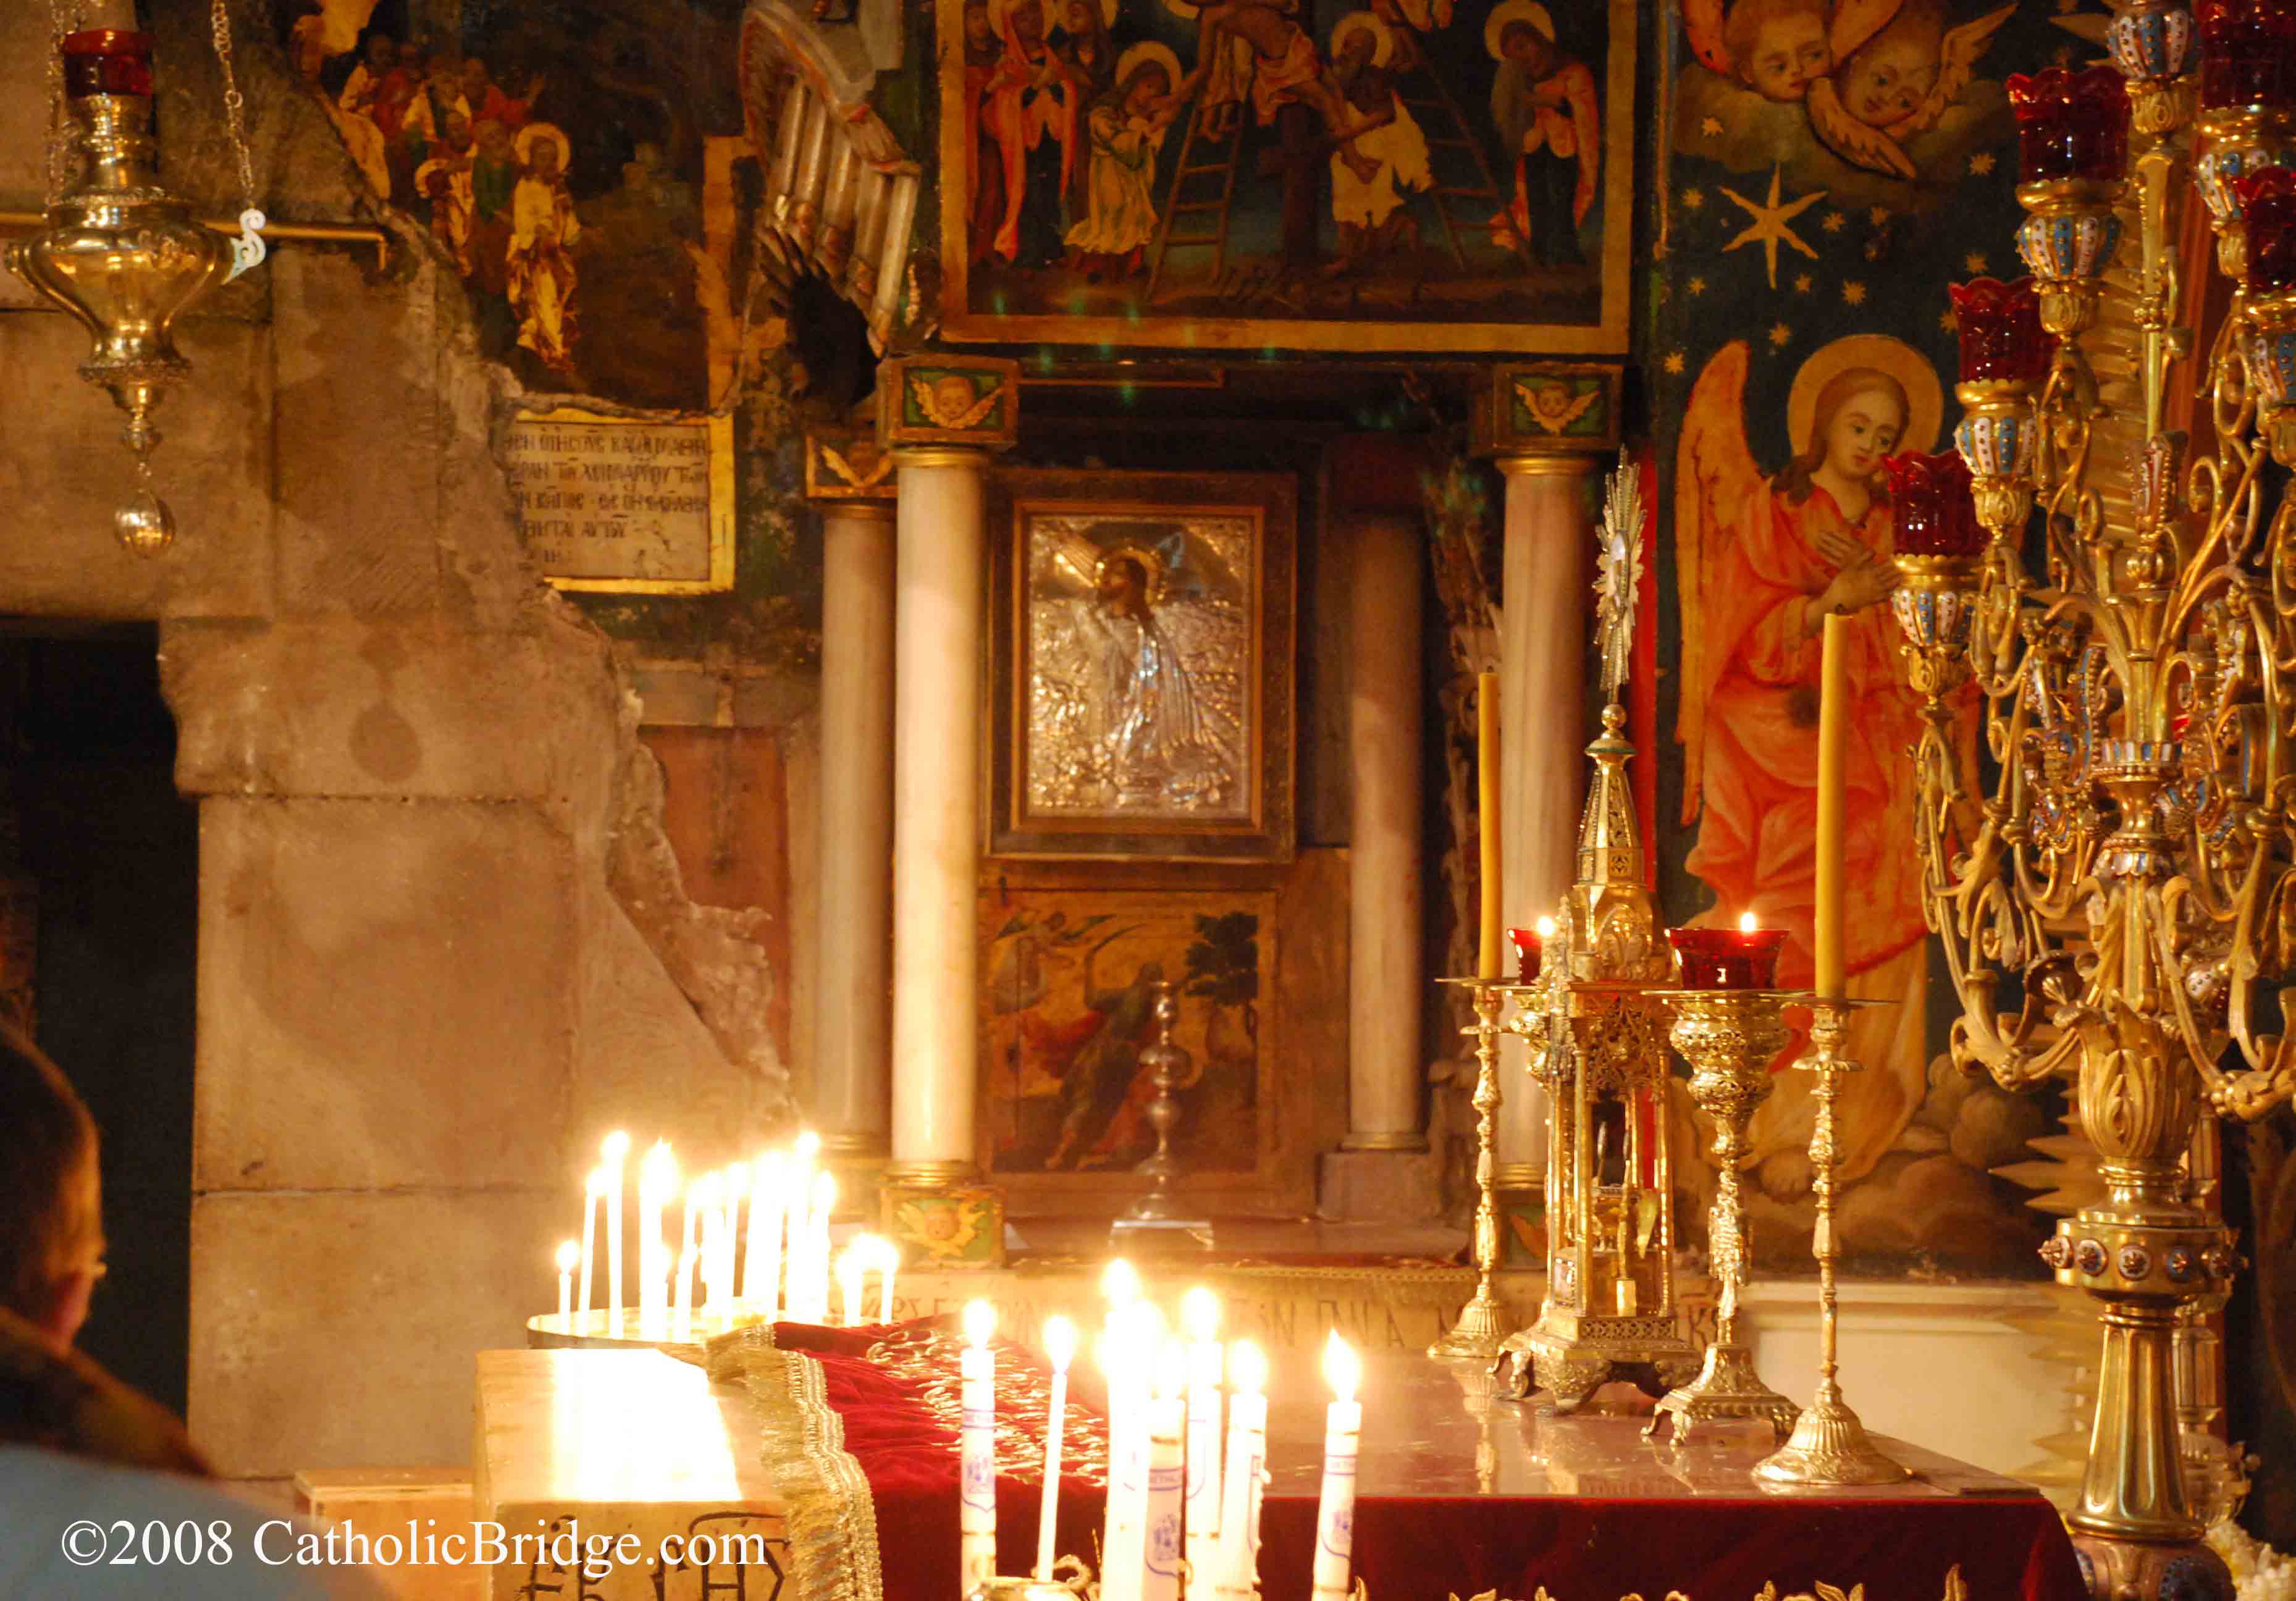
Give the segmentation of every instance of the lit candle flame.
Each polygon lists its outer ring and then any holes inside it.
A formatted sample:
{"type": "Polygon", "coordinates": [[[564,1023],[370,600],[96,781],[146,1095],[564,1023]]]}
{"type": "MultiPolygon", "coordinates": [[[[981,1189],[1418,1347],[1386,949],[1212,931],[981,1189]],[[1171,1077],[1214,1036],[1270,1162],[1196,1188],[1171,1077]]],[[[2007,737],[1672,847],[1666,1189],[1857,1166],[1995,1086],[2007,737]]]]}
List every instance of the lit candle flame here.
{"type": "Polygon", "coordinates": [[[1739,929],[1742,933],[1751,934],[1758,932],[1759,925],[1754,914],[1750,911],[1742,914],[1739,919],[1739,929]]]}
{"type": "Polygon", "coordinates": [[[1554,919],[1548,915],[1541,915],[1536,921],[1535,926],[1538,933],[1542,941],[1552,937],[1557,929],[1554,919]]]}
{"type": "Polygon", "coordinates": [[[625,1159],[630,1145],[630,1138],[626,1131],[617,1130],[609,1134],[602,1142],[601,1152],[608,1166],[618,1168],[625,1159]]]}
{"type": "Polygon", "coordinates": [[[1234,1389],[1241,1393],[1257,1395],[1264,1390],[1268,1370],[1267,1358],[1254,1341],[1243,1340],[1234,1344],[1230,1354],[1229,1371],[1234,1389]]]}
{"type": "Polygon", "coordinates": [[[1339,1401],[1351,1402],[1360,1384],[1361,1374],[1361,1360],[1358,1355],[1334,1330],[1328,1340],[1323,1360],[1324,1374],[1339,1401]]]}
{"type": "Polygon", "coordinates": [[[1077,1326],[1068,1318],[1056,1315],[1047,1319],[1043,1331],[1043,1345],[1055,1372],[1065,1373],[1072,1361],[1078,1343],[1077,1326]]]}
{"type": "Polygon", "coordinates": [[[810,1130],[800,1131],[796,1137],[793,1147],[796,1159],[801,1166],[810,1166],[816,1159],[821,1144],[819,1135],[810,1130]]]}
{"type": "Polygon", "coordinates": [[[996,1326],[997,1316],[994,1305],[984,1300],[975,1300],[967,1303],[962,1313],[962,1323],[966,1342],[975,1350],[985,1349],[996,1326]]]}
{"type": "Polygon", "coordinates": [[[838,1186],[833,1174],[824,1171],[816,1175],[814,1180],[812,1203],[814,1211],[824,1218],[833,1211],[838,1195],[838,1186]]]}
{"type": "Polygon", "coordinates": [[[1126,1259],[1119,1258],[1110,1261],[1102,1277],[1101,1286],[1103,1294],[1114,1306],[1122,1307],[1138,1300],[1143,1293],[1142,1282],[1136,1270],[1126,1259]]]}
{"type": "Polygon", "coordinates": [[[1180,1310],[1182,1324],[1190,1340],[1201,1343],[1209,1343],[1217,1340],[1221,1315],[1220,1302],[1216,1293],[1207,1287],[1199,1285],[1192,1288],[1183,1296],[1180,1310]]]}
{"type": "Polygon", "coordinates": [[[562,1274],[570,1272],[578,1262],[580,1255],[579,1248],[576,1241],[569,1240],[562,1244],[556,1253],[557,1268],[562,1274]]]}

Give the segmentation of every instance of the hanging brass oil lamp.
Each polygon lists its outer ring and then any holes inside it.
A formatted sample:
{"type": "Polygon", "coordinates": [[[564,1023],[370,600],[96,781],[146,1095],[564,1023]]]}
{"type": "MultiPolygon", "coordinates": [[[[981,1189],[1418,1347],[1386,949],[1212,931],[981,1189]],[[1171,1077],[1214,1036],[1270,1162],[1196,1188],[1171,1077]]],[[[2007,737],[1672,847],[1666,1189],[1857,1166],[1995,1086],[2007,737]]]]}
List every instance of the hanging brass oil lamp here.
{"type": "Polygon", "coordinates": [[[152,415],[168,390],[192,371],[173,341],[176,321],[216,286],[261,259],[261,214],[254,210],[237,91],[230,78],[228,33],[218,30],[217,47],[225,64],[231,129],[249,199],[240,240],[230,240],[196,221],[189,203],[168,193],[160,182],[152,128],[152,37],[146,33],[89,29],[60,39],[63,118],[59,183],[53,187],[41,231],[7,246],[6,263],[33,291],[86,325],[94,342],[79,374],[107,390],[128,419],[122,436],[136,460],[137,487],[114,514],[115,531],[127,548],[148,556],[165,551],[174,539],[174,516],[153,487],[151,454],[159,439],[152,415]]]}

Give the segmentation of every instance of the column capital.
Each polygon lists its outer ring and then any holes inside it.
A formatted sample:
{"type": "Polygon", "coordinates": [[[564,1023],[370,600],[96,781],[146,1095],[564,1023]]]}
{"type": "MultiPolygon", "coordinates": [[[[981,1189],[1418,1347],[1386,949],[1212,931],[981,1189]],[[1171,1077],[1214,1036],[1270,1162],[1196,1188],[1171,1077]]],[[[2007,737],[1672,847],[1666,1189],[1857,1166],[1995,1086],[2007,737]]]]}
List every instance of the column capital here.
{"type": "Polygon", "coordinates": [[[1016,360],[939,353],[926,353],[883,361],[877,369],[878,436],[881,446],[906,458],[919,449],[992,452],[1010,448],[1017,440],[1020,382],[1016,360]]]}
{"type": "Polygon", "coordinates": [[[817,511],[849,515],[890,516],[898,497],[893,457],[881,444],[873,428],[818,425],[808,428],[803,437],[805,496],[817,511]]]}
{"type": "Polygon", "coordinates": [[[1474,453],[1494,458],[1505,472],[1551,472],[1587,471],[1620,448],[1623,423],[1623,368],[1603,363],[1546,361],[1499,365],[1491,371],[1488,390],[1479,397],[1470,430],[1474,453]]]}

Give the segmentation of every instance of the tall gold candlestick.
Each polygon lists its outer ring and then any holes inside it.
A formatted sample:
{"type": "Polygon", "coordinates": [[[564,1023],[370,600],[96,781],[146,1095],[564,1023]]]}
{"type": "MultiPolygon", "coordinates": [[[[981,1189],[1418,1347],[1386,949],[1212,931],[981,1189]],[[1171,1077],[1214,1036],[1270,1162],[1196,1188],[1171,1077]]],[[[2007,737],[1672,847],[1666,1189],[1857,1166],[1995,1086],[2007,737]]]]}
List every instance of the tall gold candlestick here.
{"type": "Polygon", "coordinates": [[[1860,1066],[1841,1052],[1849,1014],[1857,1004],[1820,996],[1812,1002],[1811,1049],[1794,1064],[1815,1074],[1816,1118],[1810,1149],[1817,1210],[1812,1248],[1820,1268],[1820,1374],[1811,1406],[1800,1414],[1786,1445],[1756,1466],[1759,1478],[1785,1484],[1845,1486],[1894,1482],[1910,1476],[1910,1471],[1886,1456],[1870,1441],[1857,1415],[1843,1401],[1837,1379],[1837,1260],[1840,1253],[1833,1223],[1838,1154],[1834,1140],[1834,1106],[1843,1073],[1860,1066]]]}
{"type": "Polygon", "coordinates": [[[1428,1349],[1430,1357],[1488,1359],[1496,1355],[1512,1326],[1508,1314],[1496,1296],[1493,1280],[1500,1249],[1494,1186],[1496,1169],[1496,1114],[1502,1102],[1497,1070],[1497,1041],[1503,1030],[1500,1016],[1506,995],[1503,987],[1479,980],[1472,982],[1472,998],[1478,1022],[1468,1031],[1475,1037],[1478,1069],[1472,1104],[1478,1114],[1476,1172],[1478,1196],[1473,1229],[1473,1254],[1479,1276],[1476,1292],[1463,1308],[1456,1324],[1428,1349]]]}
{"type": "Polygon", "coordinates": [[[1739,1166],[1751,1115],[1770,1091],[1768,1064],[1785,1042],[1782,992],[1751,989],[1676,990],[1660,996],[1677,1016],[1669,1038],[1693,1069],[1687,1088],[1693,1100],[1713,1121],[1718,1186],[1710,1213],[1710,1257],[1721,1289],[1716,1334],[1697,1377],[1661,1397],[1644,1433],[1654,1434],[1669,1416],[1675,1417],[1677,1440],[1686,1439],[1698,1424],[1721,1419],[1767,1418],[1782,1440],[1795,1423],[1797,1408],[1760,1381],[1737,1329],[1738,1294],[1747,1277],[1749,1225],[1740,1188],[1739,1166]]]}

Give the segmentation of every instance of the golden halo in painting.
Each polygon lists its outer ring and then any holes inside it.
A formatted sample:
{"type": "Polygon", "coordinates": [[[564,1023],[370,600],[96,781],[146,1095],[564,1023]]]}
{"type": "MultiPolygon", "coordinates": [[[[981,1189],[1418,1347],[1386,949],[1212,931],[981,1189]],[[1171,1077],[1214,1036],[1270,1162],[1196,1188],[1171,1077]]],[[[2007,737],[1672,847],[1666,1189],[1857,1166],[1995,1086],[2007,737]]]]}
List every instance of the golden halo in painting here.
{"type": "Polygon", "coordinates": [[[1486,21],[1484,31],[1487,51],[1494,60],[1504,60],[1501,39],[1505,29],[1512,21],[1525,21],[1552,44],[1555,37],[1552,18],[1546,8],[1534,0],[1503,0],[1493,10],[1486,21]]]}
{"type": "Polygon", "coordinates": [[[1909,414],[1895,449],[1929,452],[1934,448],[1942,419],[1942,389],[1933,365],[1916,349],[1893,336],[1860,333],[1834,340],[1810,356],[1797,373],[1788,396],[1787,416],[1790,447],[1798,456],[1811,448],[1810,432],[1819,394],[1840,373],[1857,368],[1876,371],[1894,379],[1904,390],[1909,414]]]}
{"type": "Polygon", "coordinates": [[[1169,47],[1157,41],[1144,41],[1129,47],[1119,57],[1114,81],[1119,89],[1129,82],[1136,68],[1152,63],[1160,66],[1166,74],[1166,94],[1179,84],[1184,75],[1177,54],[1169,47]]]}
{"type": "Polygon", "coordinates": [[[1345,39],[1357,30],[1369,29],[1374,34],[1375,42],[1372,62],[1374,66],[1386,66],[1393,55],[1395,45],[1393,33],[1383,21],[1371,11],[1359,11],[1344,15],[1335,26],[1330,37],[1329,54],[1334,62],[1341,56],[1345,39]]]}
{"type": "Polygon", "coordinates": [[[1151,606],[1162,604],[1166,597],[1164,564],[1162,559],[1148,549],[1136,545],[1126,545],[1108,549],[1099,559],[1095,575],[1095,587],[1103,582],[1111,567],[1120,562],[1131,562],[1138,567],[1143,575],[1143,597],[1151,606]]]}
{"type": "Polygon", "coordinates": [[[532,122],[519,132],[513,145],[514,155],[521,166],[531,165],[533,145],[546,140],[557,152],[560,174],[564,174],[570,164],[570,144],[563,131],[554,124],[546,122],[532,122]]]}

